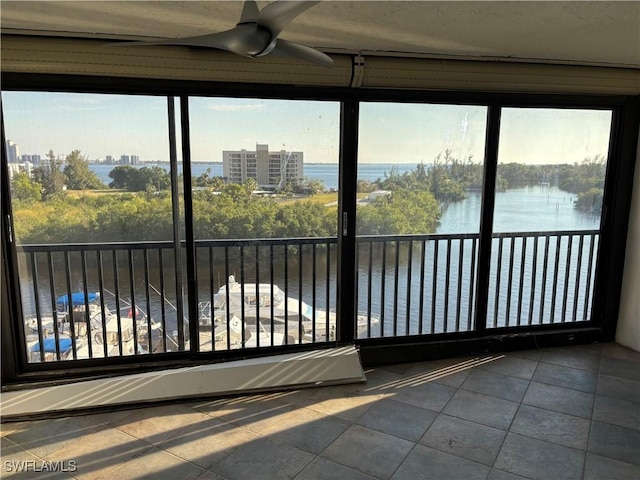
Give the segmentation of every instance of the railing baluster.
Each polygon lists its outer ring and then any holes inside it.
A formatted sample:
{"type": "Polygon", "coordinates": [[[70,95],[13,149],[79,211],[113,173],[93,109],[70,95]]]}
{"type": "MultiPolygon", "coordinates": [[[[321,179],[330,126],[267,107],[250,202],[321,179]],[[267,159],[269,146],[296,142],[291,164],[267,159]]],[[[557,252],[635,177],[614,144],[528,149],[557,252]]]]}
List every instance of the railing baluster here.
{"type": "Polygon", "coordinates": [[[431,308],[432,312],[431,321],[431,334],[435,334],[436,316],[437,290],[438,269],[439,255],[438,251],[439,247],[439,240],[434,238],[434,250],[433,265],[432,288],[432,297],[431,308]]]}
{"type": "MultiPolygon", "coordinates": [[[[369,242],[369,248],[368,271],[368,282],[367,311],[367,320],[368,336],[371,337],[371,322],[372,300],[372,283],[373,261],[373,242],[369,242]]],[[[380,328],[382,328],[382,324],[380,324],[380,328]]]]}
{"type": "Polygon", "coordinates": [[[515,237],[510,237],[509,269],[507,291],[507,300],[506,309],[505,326],[509,327],[511,322],[510,316],[512,292],[513,280],[514,257],[515,253],[515,237]]]}
{"type": "Polygon", "coordinates": [[[385,294],[386,272],[386,247],[387,243],[385,241],[382,246],[382,257],[381,280],[381,336],[384,337],[385,326],[384,324],[386,307],[385,302],[385,294]]]}
{"type": "Polygon", "coordinates": [[[475,302],[475,283],[476,261],[477,239],[475,236],[472,240],[471,260],[470,269],[469,296],[467,328],[468,331],[472,329],[473,315],[473,306],[475,302]]]}
{"type": "Polygon", "coordinates": [[[587,273],[585,292],[584,319],[588,321],[589,311],[589,306],[592,298],[591,291],[591,281],[592,269],[594,261],[594,247],[596,236],[596,234],[591,234],[588,259],[589,261],[587,273]]]}
{"type": "Polygon", "coordinates": [[[420,268],[420,275],[419,298],[419,305],[418,328],[418,332],[421,336],[423,332],[424,306],[424,296],[425,274],[426,242],[423,238],[421,241],[420,268]]]}
{"type": "Polygon", "coordinates": [[[397,336],[398,322],[398,296],[399,274],[400,248],[400,243],[397,239],[395,242],[394,279],[394,286],[393,309],[393,336],[397,336]]]}
{"type": "Polygon", "coordinates": [[[562,242],[562,235],[556,235],[555,252],[555,263],[553,279],[553,290],[551,308],[551,322],[553,325],[555,318],[555,311],[557,292],[557,286],[558,282],[559,270],[560,249],[562,242]]]}
{"type": "Polygon", "coordinates": [[[500,289],[502,268],[503,246],[503,237],[499,237],[498,244],[498,256],[496,274],[495,298],[493,326],[495,329],[498,325],[499,308],[500,300],[500,289]]]}
{"type": "MultiPolygon", "coordinates": [[[[325,307],[325,341],[330,341],[330,327],[329,323],[330,313],[330,302],[331,294],[330,296],[331,287],[330,289],[331,283],[330,279],[331,267],[331,245],[328,241],[326,244],[326,271],[325,288],[326,292],[325,307]]],[[[370,331],[368,331],[368,335],[370,336],[370,331]]]]}
{"type": "Polygon", "coordinates": [[[546,233],[545,238],[545,243],[543,261],[543,266],[542,283],[540,299],[539,318],[539,323],[542,324],[544,323],[544,308],[546,304],[545,298],[547,278],[548,264],[549,253],[550,235],[546,233]]]}
{"type": "Polygon", "coordinates": [[[360,338],[358,330],[358,322],[359,302],[361,282],[360,281],[360,249],[361,251],[360,242],[355,241],[355,256],[354,254],[355,261],[354,270],[355,268],[354,283],[354,294],[353,296],[355,304],[356,310],[356,314],[354,330],[354,338],[356,339],[360,338]]]}
{"type": "Polygon", "coordinates": [[[450,282],[451,258],[451,248],[452,242],[449,237],[447,240],[446,262],[445,279],[445,289],[444,312],[443,328],[444,333],[448,333],[448,325],[449,319],[448,315],[449,309],[450,282]]]}
{"type": "Polygon", "coordinates": [[[411,306],[411,289],[412,271],[413,249],[413,242],[409,240],[408,251],[407,280],[407,284],[406,315],[406,323],[405,334],[408,335],[410,334],[411,306]]]}
{"type": "Polygon", "coordinates": [[[534,247],[532,261],[532,271],[530,289],[531,290],[530,295],[528,315],[528,325],[532,325],[533,314],[534,310],[535,301],[536,279],[537,268],[538,250],[539,236],[535,235],[533,238],[534,242],[534,247]]]}
{"type": "Polygon", "coordinates": [[[129,250],[128,255],[128,264],[130,284],[131,308],[130,306],[131,314],[131,322],[133,333],[133,355],[137,355],[138,351],[137,324],[137,308],[135,298],[135,270],[134,263],[133,250],[129,250]]]}
{"type": "Polygon", "coordinates": [[[563,296],[562,313],[562,317],[561,321],[563,324],[566,320],[566,312],[568,300],[569,281],[570,275],[571,258],[572,252],[573,235],[568,235],[568,245],[565,269],[564,289],[563,296]]]}
{"type": "MultiPolygon", "coordinates": [[[[56,294],[54,280],[54,266],[51,252],[47,252],[47,256],[49,283],[49,288],[53,315],[53,330],[55,342],[55,352],[56,360],[61,361],[60,342],[59,329],[57,315],[56,294]]],[[[71,299],[69,299],[70,303],[71,299]]]]}
{"type": "MultiPolygon", "coordinates": [[[[113,250],[112,254],[114,277],[115,298],[116,308],[117,329],[118,341],[118,351],[120,356],[123,356],[122,333],[121,316],[120,307],[121,309],[120,300],[120,292],[119,277],[117,259],[117,250],[113,250]]],[[[106,329],[103,333],[103,341],[105,342],[109,341],[106,329]]]]}
{"type": "Polygon", "coordinates": [[[582,263],[582,259],[584,243],[584,235],[580,235],[577,263],[575,281],[572,321],[575,322],[577,319],[577,313],[579,294],[580,279],[581,275],[582,263]]]}
{"type": "Polygon", "coordinates": [[[71,298],[72,300],[71,275],[70,277],[71,267],[70,257],[68,251],[64,251],[64,259],[66,267],[65,277],[68,302],[67,304],[68,322],[70,331],[70,335],[72,343],[72,355],[74,360],[77,360],[77,348],[75,330],[75,320],[73,317],[73,312],[71,298]]]}
{"type": "Polygon", "coordinates": [[[289,321],[288,314],[288,300],[289,296],[288,291],[288,246],[283,244],[284,254],[283,258],[284,260],[284,295],[285,299],[284,318],[284,328],[285,344],[289,344],[288,325],[289,321]]]}
{"type": "Polygon", "coordinates": [[[518,297],[517,320],[517,326],[521,325],[522,306],[524,283],[524,277],[526,265],[527,237],[523,235],[522,238],[521,254],[520,273],[519,286],[518,297]]]}
{"type": "Polygon", "coordinates": [[[162,248],[158,248],[159,275],[160,301],[161,321],[162,335],[162,346],[163,352],[167,352],[167,342],[166,313],[165,288],[164,260],[163,250],[162,248]]]}
{"type": "MultiPolygon", "coordinates": [[[[316,343],[316,318],[317,302],[316,304],[317,296],[316,290],[317,284],[316,280],[317,270],[317,255],[316,246],[315,242],[312,246],[312,263],[313,267],[312,272],[312,338],[311,343],[316,343]]],[[[357,331],[357,318],[356,320],[356,333],[357,331]]]]}
{"type": "Polygon", "coordinates": [[[260,276],[259,253],[259,247],[257,244],[255,247],[255,275],[256,307],[256,329],[255,333],[256,337],[256,347],[259,348],[260,346],[260,335],[262,327],[260,315],[260,299],[263,292],[260,291],[260,276]]]}
{"type": "Polygon", "coordinates": [[[227,346],[227,350],[231,350],[231,324],[230,301],[230,284],[229,280],[230,276],[229,265],[229,247],[225,245],[224,250],[225,274],[225,297],[226,329],[227,346]]]}
{"type": "Polygon", "coordinates": [[[274,275],[274,249],[273,244],[269,244],[269,250],[270,268],[269,272],[270,280],[270,343],[272,347],[275,342],[274,314],[274,282],[275,284],[274,275]]]}
{"type": "Polygon", "coordinates": [[[86,260],[86,252],[81,250],[81,260],[82,282],[82,290],[84,294],[84,308],[85,308],[83,316],[87,326],[87,339],[88,349],[90,353],[90,359],[94,355],[92,354],[93,348],[91,335],[92,331],[92,327],[90,319],[90,311],[88,297],[88,280],[86,260]]]}
{"type": "MultiPolygon", "coordinates": [[[[106,309],[104,297],[105,290],[104,285],[103,256],[101,249],[97,253],[98,279],[99,292],[100,296],[100,317],[102,332],[102,348],[105,359],[108,355],[107,345],[106,338],[106,309]]],[[[91,334],[87,329],[87,335],[91,334]]]]}
{"type": "MultiPolygon", "coordinates": [[[[43,330],[41,310],[40,306],[39,281],[37,262],[37,253],[31,253],[31,264],[34,293],[34,301],[36,313],[37,331],[39,345],[40,357],[41,362],[45,362],[44,341],[45,338],[43,330]]],[[[53,321],[56,322],[55,313],[55,309],[53,315],[53,321]]]]}
{"type": "Polygon", "coordinates": [[[241,322],[241,343],[242,349],[246,347],[245,318],[245,279],[244,256],[244,246],[239,246],[240,276],[240,294],[241,316],[240,320],[241,322]]]}
{"type": "Polygon", "coordinates": [[[457,289],[457,301],[456,314],[455,331],[458,332],[460,331],[460,327],[462,296],[462,281],[463,271],[464,249],[464,239],[459,239],[458,266],[457,289]]]}
{"type": "Polygon", "coordinates": [[[303,278],[303,260],[302,256],[303,246],[300,242],[297,249],[298,255],[298,343],[302,343],[303,331],[303,298],[303,290],[302,286],[303,278]]]}
{"type": "MultiPolygon", "coordinates": [[[[210,323],[211,345],[210,351],[216,351],[216,334],[215,330],[216,326],[214,311],[215,311],[215,299],[216,289],[214,271],[215,273],[214,252],[214,247],[210,245],[208,249],[209,265],[209,295],[208,293],[210,323]]],[[[201,327],[200,318],[198,320],[198,331],[201,327]]],[[[203,315],[202,311],[199,315],[203,315]]],[[[199,344],[199,349],[202,347],[199,344]]]]}
{"type": "Polygon", "coordinates": [[[150,292],[149,261],[148,257],[149,251],[146,247],[143,250],[143,261],[145,293],[146,309],[147,337],[147,345],[148,353],[153,353],[153,333],[151,319],[152,321],[151,302],[150,292]]]}

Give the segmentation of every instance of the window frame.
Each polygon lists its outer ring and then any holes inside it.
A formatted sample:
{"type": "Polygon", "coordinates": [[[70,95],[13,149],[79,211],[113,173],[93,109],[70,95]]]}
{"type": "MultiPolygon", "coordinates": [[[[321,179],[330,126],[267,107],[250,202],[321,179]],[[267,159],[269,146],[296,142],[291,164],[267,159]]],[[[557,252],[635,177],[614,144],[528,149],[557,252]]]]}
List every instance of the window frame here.
{"type": "MultiPolygon", "coordinates": [[[[183,159],[186,179],[189,168],[188,109],[184,108],[191,96],[337,101],[341,103],[340,139],[338,252],[339,258],[355,258],[355,229],[348,225],[350,219],[355,219],[359,105],[361,101],[382,102],[483,105],[489,107],[485,151],[485,172],[481,218],[478,273],[484,272],[484,280],[478,279],[476,318],[486,318],[488,281],[495,188],[500,116],[501,109],[507,107],[604,109],[613,111],[601,224],[600,252],[595,272],[592,317],[589,322],[534,326],[526,330],[507,328],[487,333],[485,324],[476,324],[476,331],[461,333],[357,340],[363,362],[370,365],[398,361],[410,361],[464,354],[480,349],[487,350],[517,348],[613,340],[616,329],[638,138],[640,96],[626,96],[502,93],[384,89],[362,89],[284,85],[243,84],[46,74],[2,73],[3,91],[34,91],[154,95],[178,98],[181,107],[183,159]]],[[[162,358],[114,358],[107,366],[79,360],[77,364],[21,364],[15,347],[2,349],[3,381],[11,383],[145,371],[203,362],[214,362],[235,358],[307,350],[309,346],[301,346],[222,355],[209,355],[180,352],[164,354],[162,358]]],[[[5,303],[12,318],[22,318],[17,281],[15,246],[9,237],[10,215],[3,215],[3,274],[8,277],[2,292],[10,300],[3,303],[2,328],[4,338],[13,338],[15,326],[4,312],[5,303]]],[[[357,306],[349,297],[348,288],[354,284],[355,276],[349,262],[343,262],[338,277],[338,318],[354,318],[357,306]]],[[[190,292],[193,287],[194,249],[193,229],[187,228],[187,281],[190,292]]],[[[353,322],[338,322],[338,344],[349,344],[355,342],[353,322]]],[[[3,175],[2,211],[11,212],[7,175],[3,175]]],[[[191,203],[189,178],[185,183],[185,206],[191,203]]],[[[2,167],[6,168],[6,153],[3,147],[2,167]]],[[[189,300],[188,307],[192,311],[195,303],[189,300]]],[[[1,131],[4,140],[4,117],[1,131]]]]}

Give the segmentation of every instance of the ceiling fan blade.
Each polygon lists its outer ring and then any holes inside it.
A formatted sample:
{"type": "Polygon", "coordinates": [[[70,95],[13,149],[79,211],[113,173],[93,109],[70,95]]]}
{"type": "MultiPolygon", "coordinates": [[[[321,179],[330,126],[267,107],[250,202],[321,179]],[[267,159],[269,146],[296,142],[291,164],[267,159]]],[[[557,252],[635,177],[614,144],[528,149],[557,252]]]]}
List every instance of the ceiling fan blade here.
{"type": "Polygon", "coordinates": [[[145,46],[168,45],[196,47],[214,48],[229,51],[244,56],[248,56],[246,38],[252,38],[245,35],[239,35],[238,31],[258,30],[254,25],[243,25],[230,30],[222,32],[198,36],[171,39],[142,41],[122,42],[115,42],[106,45],[109,46],[145,46]]]}
{"type": "Polygon", "coordinates": [[[317,50],[307,46],[279,39],[277,39],[275,47],[270,53],[302,60],[313,63],[317,65],[329,68],[333,66],[333,60],[327,55],[317,50]]]}
{"type": "Polygon", "coordinates": [[[244,2],[244,3],[239,24],[243,23],[256,22],[260,12],[256,2],[254,1],[248,0],[244,2]]]}
{"type": "Polygon", "coordinates": [[[282,30],[296,17],[320,1],[288,1],[275,1],[266,6],[259,14],[257,20],[258,25],[267,28],[271,33],[273,38],[277,37],[282,30]]]}

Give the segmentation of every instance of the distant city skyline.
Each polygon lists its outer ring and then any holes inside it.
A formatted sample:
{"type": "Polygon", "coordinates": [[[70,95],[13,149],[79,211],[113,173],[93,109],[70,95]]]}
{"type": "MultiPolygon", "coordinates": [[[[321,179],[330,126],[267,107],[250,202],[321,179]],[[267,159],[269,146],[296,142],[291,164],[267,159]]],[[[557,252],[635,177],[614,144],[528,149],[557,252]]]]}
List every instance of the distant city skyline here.
{"type": "MultiPolygon", "coordinates": [[[[36,165],[40,163],[43,158],[47,158],[48,152],[42,155],[33,153],[20,153],[20,145],[10,139],[6,141],[6,149],[9,163],[29,162],[36,165]]],[[[136,165],[140,163],[140,157],[137,155],[122,154],[117,158],[112,155],[107,155],[103,158],[87,158],[85,159],[91,163],[96,163],[130,165],[136,165]]],[[[55,158],[63,161],[71,152],[67,152],[54,154],[55,158]]]]}
{"type": "MultiPolygon", "coordinates": [[[[169,161],[167,98],[154,96],[29,92],[2,92],[6,137],[17,144],[22,152],[44,157],[49,152],[63,156],[77,149],[90,160],[104,159],[115,152],[139,157],[140,162],[169,161]]],[[[255,149],[256,144],[269,144],[274,149],[305,152],[305,163],[337,163],[339,158],[340,104],[334,101],[312,101],[192,97],[190,101],[191,157],[193,162],[221,162],[223,150],[255,149]]],[[[454,157],[465,158],[471,156],[476,163],[483,161],[487,107],[471,105],[405,104],[381,102],[362,102],[360,110],[359,163],[429,163],[449,149],[454,157]]],[[[579,162],[588,157],[607,155],[612,113],[607,110],[589,110],[526,108],[505,108],[502,115],[499,163],[519,162],[531,164],[579,162]]],[[[180,152],[179,117],[178,119],[178,156],[180,152]]]]}

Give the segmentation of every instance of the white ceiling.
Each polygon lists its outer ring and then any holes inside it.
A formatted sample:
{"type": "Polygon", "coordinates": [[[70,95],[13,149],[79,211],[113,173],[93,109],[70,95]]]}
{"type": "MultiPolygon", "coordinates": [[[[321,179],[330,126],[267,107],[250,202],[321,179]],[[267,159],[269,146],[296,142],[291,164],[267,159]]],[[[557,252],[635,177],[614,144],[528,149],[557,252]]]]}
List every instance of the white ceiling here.
{"type": "MultiPolygon", "coordinates": [[[[613,66],[640,68],[640,2],[608,1],[581,2],[577,1],[502,1],[322,1],[295,19],[279,37],[308,45],[330,53],[352,53],[482,59],[613,66]]],[[[239,18],[243,2],[230,1],[23,1],[2,0],[0,13],[2,33],[30,34],[113,39],[173,38],[211,33],[232,28],[239,18]]],[[[258,2],[262,8],[270,2],[258,2]]]]}

